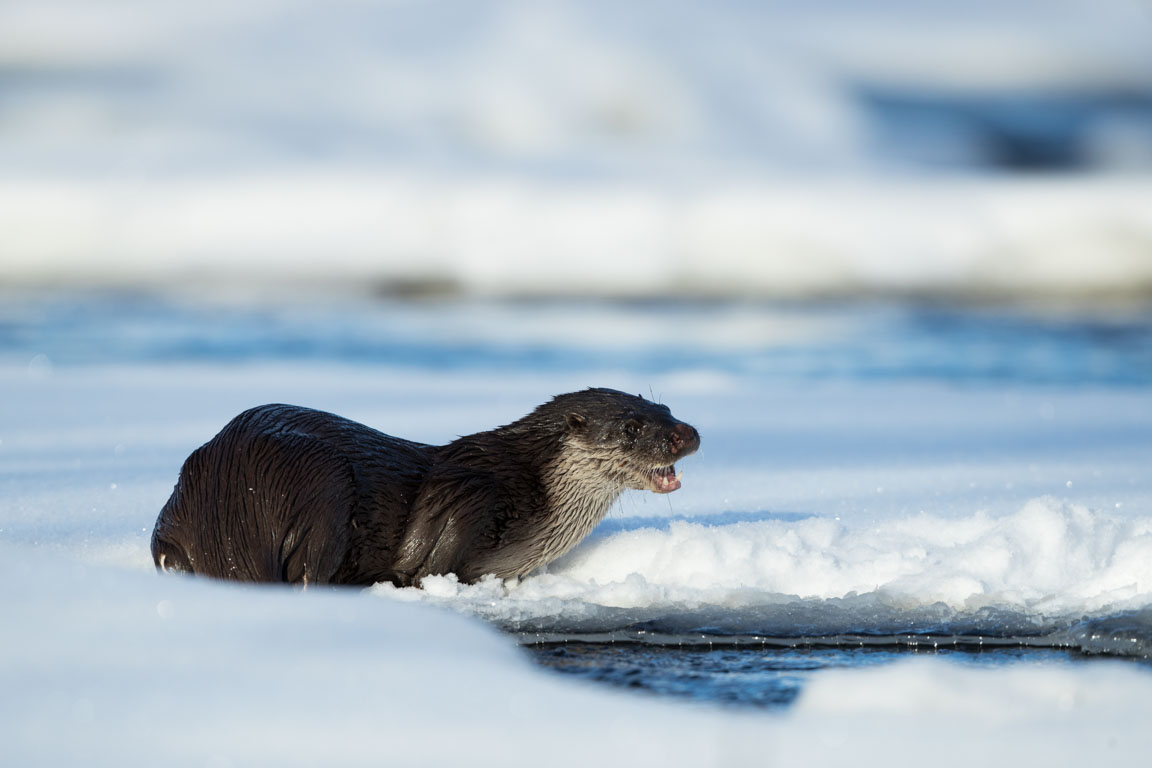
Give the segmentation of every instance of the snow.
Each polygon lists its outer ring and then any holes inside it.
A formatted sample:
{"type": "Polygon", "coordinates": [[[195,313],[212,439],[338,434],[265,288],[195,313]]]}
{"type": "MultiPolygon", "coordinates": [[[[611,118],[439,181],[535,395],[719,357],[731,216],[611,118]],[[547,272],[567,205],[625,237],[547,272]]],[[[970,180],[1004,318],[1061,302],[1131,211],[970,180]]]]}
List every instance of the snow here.
{"type": "Polygon", "coordinates": [[[780,764],[799,764],[811,750],[819,763],[889,764],[895,754],[913,760],[925,755],[935,763],[958,766],[982,762],[1005,766],[1024,764],[1069,765],[1093,755],[1102,762],[1123,761],[1123,756],[1146,748],[1146,735],[1129,726],[1148,712],[1133,685],[1144,676],[1144,671],[1105,666],[1088,675],[1084,668],[1066,667],[1052,669],[1025,667],[991,670],[963,670],[930,662],[877,669],[839,670],[820,678],[798,702],[793,725],[802,731],[779,752],[780,764]]]}
{"type": "Polygon", "coordinates": [[[4,763],[119,765],[160,760],[180,765],[299,764],[457,764],[462,759],[481,765],[545,759],[550,764],[722,765],[743,762],[887,764],[894,745],[946,765],[970,764],[977,750],[1003,764],[1027,758],[1137,760],[1152,746],[1145,727],[1152,675],[1141,666],[1100,664],[998,669],[994,674],[921,659],[873,670],[821,672],[787,715],[765,716],[662,702],[555,678],[535,668],[475,614],[524,632],[603,631],[654,619],[659,631],[682,634],[703,626],[739,633],[906,631],[916,626],[1061,632],[1090,650],[1122,651],[1150,633],[1139,609],[1152,604],[1148,399],[1143,390],[1122,388],[950,387],[927,383],[834,385],[755,382],[733,376],[573,372],[445,375],[400,368],[301,364],[53,366],[0,365],[0,613],[0,733],[4,763]],[[629,493],[599,531],[569,555],[518,585],[431,579],[426,592],[379,587],[359,592],[237,586],[154,575],[147,550],[150,527],[184,456],[253,399],[293,401],[328,408],[411,438],[437,441],[514,418],[549,395],[588,384],[658,390],[677,414],[701,428],[703,450],[682,463],[686,486],[668,497],[629,493]]]}
{"type": "Polygon", "coordinates": [[[930,750],[941,765],[964,765],[978,748],[987,762],[1006,764],[1020,757],[1138,759],[1152,744],[1144,726],[1152,676],[1147,670],[1103,665],[998,670],[992,674],[922,660],[859,672],[830,671],[817,678],[788,717],[754,716],[659,701],[601,690],[542,674],[489,628],[448,612],[373,599],[364,593],[245,587],[148,575],[60,560],[47,552],[5,547],[0,562],[0,603],[3,607],[0,715],[0,755],[8,765],[111,765],[163,763],[172,765],[323,764],[492,765],[538,761],[565,767],[620,761],[647,766],[809,763],[834,766],[849,753],[856,765],[888,764],[894,742],[911,754],[930,750]]]}
{"type": "MultiPolygon", "coordinates": [[[[647,765],[723,765],[735,756],[794,755],[829,766],[849,751],[862,766],[885,761],[893,737],[910,750],[940,750],[944,765],[960,765],[976,737],[990,739],[999,758],[1051,752],[1082,757],[1143,754],[1152,677],[1143,668],[1100,666],[997,670],[995,675],[920,661],[874,671],[820,672],[793,711],[781,718],[741,715],[641,699],[547,677],[516,655],[508,640],[460,614],[479,614],[525,631],[604,630],[656,618],[669,633],[714,623],[730,631],[908,629],[909,623],[1002,621],[1006,629],[1058,629],[1128,642],[1123,621],[1106,616],[1152,603],[1146,396],[1123,389],[983,391],[906,385],[896,398],[890,385],[833,390],[777,385],[768,392],[729,378],[671,377],[650,382],[704,434],[704,449],[683,463],[685,487],[666,499],[632,493],[593,537],[551,568],[514,586],[432,579],[426,593],[382,587],[361,593],[297,592],[153,576],[145,543],[183,456],[255,396],[324,406],[416,438],[434,440],[508,420],[554,391],[575,387],[568,374],[527,374],[457,380],[413,371],[279,365],[92,367],[3,367],[2,611],[3,747],[8,762],[120,764],[167,756],[178,765],[238,765],[248,761],[374,763],[386,752],[397,760],[446,765],[465,753],[481,766],[567,745],[549,761],[568,766],[621,758],[647,765]],[[871,451],[835,446],[815,471],[818,450],[784,450],[777,439],[807,423],[816,442],[824,428],[859,437],[871,451]],[[946,466],[960,453],[986,457],[953,470],[988,485],[977,495],[953,494],[946,466]],[[811,471],[826,491],[795,507],[811,479],[775,480],[811,471]],[[1067,618],[1100,615],[1100,625],[1067,630],[1067,618]],[[1026,427],[1038,432],[1018,447],[999,440],[1026,427]],[[873,408],[881,401],[907,404],[902,418],[873,408]],[[1006,489],[1001,477],[1016,477],[1023,487],[1006,489]],[[904,509],[910,495],[930,509],[904,509]]],[[[608,372],[595,381],[637,390],[637,380],[608,372]]]]}
{"type": "Polygon", "coordinates": [[[695,760],[707,760],[711,745],[682,738],[676,746],[660,743],[676,723],[687,732],[693,712],[652,703],[648,720],[622,729],[610,725],[634,711],[636,703],[600,695],[536,673],[513,646],[482,625],[445,613],[400,605],[382,607],[353,592],[297,593],[287,589],[241,588],[176,579],[161,579],[5,550],[1,578],[5,620],[0,674],[5,692],[0,704],[1,754],[9,765],[125,764],[226,765],[262,764],[449,765],[464,755],[484,766],[552,752],[574,731],[601,731],[601,738],[559,749],[555,764],[582,765],[611,754],[653,765],[675,759],[674,749],[695,760]]]}
{"type": "Polygon", "coordinates": [[[253,3],[21,0],[0,5],[0,69],[7,95],[0,119],[0,277],[7,284],[141,284],[419,286],[492,294],[661,295],[665,293],[812,296],[861,291],[1031,295],[1139,292],[1152,282],[1149,164],[1150,17],[1129,0],[940,4],[885,0],[799,4],[612,2],[390,2],[274,0],[253,3]],[[1073,132],[1060,140],[1105,174],[1035,175],[1025,180],[976,173],[1001,132],[1032,125],[1073,132]],[[933,133],[933,119],[902,121],[892,137],[865,106],[869,88],[944,98],[991,98],[1023,110],[982,129],[987,115],[972,115],[933,133]],[[1031,113],[1029,103],[1069,98],[1087,112],[1031,113]],[[890,157],[922,143],[946,160],[915,164],[890,157]]]}
{"type": "Polygon", "coordinates": [[[0,230],[6,251],[0,277],[13,284],[197,285],[270,291],[296,286],[369,289],[407,283],[482,294],[652,296],[667,295],[808,296],[859,292],[1045,296],[1137,293],[1151,283],[1152,185],[1146,178],[909,180],[882,178],[858,181],[782,180],[712,183],[687,191],[639,183],[573,184],[527,179],[495,181],[330,171],[303,174],[279,171],[199,179],[91,180],[63,177],[10,178],[0,181],[0,230]]]}
{"type": "MultiPolygon", "coordinates": [[[[919,627],[942,632],[1008,636],[1046,631],[1063,640],[1062,628],[1090,615],[1140,609],[1152,601],[1152,517],[1103,515],[1051,498],[1030,500],[1017,513],[995,518],[982,511],[968,516],[915,515],[894,517],[880,525],[854,526],[825,517],[721,524],[675,520],[594,538],[541,573],[509,587],[495,581],[463,586],[450,576],[429,579],[423,591],[379,585],[373,591],[385,597],[428,601],[488,618],[512,630],[555,637],[568,632],[605,633],[640,626],[645,634],[686,635],[697,627],[739,635],[789,636],[884,631],[898,633],[919,627]]],[[[1127,653],[1147,654],[1149,639],[1142,637],[1127,653]]]]}

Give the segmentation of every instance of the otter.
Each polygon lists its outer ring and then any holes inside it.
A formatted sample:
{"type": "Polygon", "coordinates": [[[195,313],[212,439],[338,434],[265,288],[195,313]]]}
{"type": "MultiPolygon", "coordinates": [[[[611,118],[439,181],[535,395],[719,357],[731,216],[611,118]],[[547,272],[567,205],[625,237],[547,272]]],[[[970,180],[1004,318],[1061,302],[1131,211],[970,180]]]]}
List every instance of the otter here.
{"type": "Polygon", "coordinates": [[[557,396],[514,423],[436,446],[400,439],[334,414],[293,405],[267,404],[243,412],[185,460],[173,493],[159,514],[150,545],[157,570],[192,573],[230,580],[366,586],[385,581],[401,587],[417,585],[424,576],[454,573],[464,583],[492,574],[502,579],[520,578],[570,550],[594,528],[626,487],[667,494],[682,487],[673,462],[697,451],[701,439],[695,428],[674,418],[667,406],[614,390],[595,388],[557,396]]]}

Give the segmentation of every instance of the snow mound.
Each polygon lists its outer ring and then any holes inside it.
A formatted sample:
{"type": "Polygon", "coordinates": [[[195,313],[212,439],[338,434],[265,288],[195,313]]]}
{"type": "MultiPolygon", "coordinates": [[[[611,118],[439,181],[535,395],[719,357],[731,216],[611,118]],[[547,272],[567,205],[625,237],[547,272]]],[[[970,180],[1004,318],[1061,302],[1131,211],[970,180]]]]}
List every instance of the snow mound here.
{"type": "Polygon", "coordinates": [[[714,525],[681,520],[594,537],[542,571],[514,585],[490,579],[474,585],[458,584],[452,576],[426,578],[423,591],[378,585],[375,594],[444,605],[489,619],[510,630],[529,632],[604,632],[628,627],[667,632],[699,631],[792,636],[809,633],[894,632],[945,625],[953,632],[1034,633],[1084,616],[1137,608],[1152,602],[1152,515],[1110,516],[1050,497],[1030,500],[1014,514],[996,517],[983,512],[946,517],[923,513],[892,518],[875,525],[817,516],[788,522],[770,519],[714,525]]]}

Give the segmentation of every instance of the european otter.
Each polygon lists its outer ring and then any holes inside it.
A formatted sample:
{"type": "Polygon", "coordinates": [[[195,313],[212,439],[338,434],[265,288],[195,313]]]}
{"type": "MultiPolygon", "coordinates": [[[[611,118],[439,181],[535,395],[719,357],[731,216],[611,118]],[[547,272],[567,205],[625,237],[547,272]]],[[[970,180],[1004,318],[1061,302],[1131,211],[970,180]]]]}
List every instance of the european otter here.
{"type": "Polygon", "coordinates": [[[402,440],[333,414],[291,405],[265,405],[243,412],[185,461],[173,493],[159,514],[150,545],[157,568],[245,581],[363,585],[386,581],[401,586],[415,585],[426,575],[453,573],[467,583],[491,573],[501,578],[520,577],[566,552],[591,531],[626,487],[668,493],[681,487],[673,462],[698,450],[700,436],[693,427],[674,418],[666,406],[606,388],[560,395],[510,425],[460,438],[442,447],[402,440]]]}

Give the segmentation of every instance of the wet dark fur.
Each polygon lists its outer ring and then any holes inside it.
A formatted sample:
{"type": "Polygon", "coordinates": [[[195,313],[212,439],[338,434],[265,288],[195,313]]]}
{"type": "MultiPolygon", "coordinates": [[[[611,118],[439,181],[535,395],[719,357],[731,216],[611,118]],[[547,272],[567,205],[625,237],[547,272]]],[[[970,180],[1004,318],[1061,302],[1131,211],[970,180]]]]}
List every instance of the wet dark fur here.
{"type": "Polygon", "coordinates": [[[700,441],[696,430],[672,417],[667,407],[613,390],[592,389],[557,397],[512,424],[436,447],[403,440],[332,414],[291,405],[263,405],[240,414],[186,460],[173,493],[159,515],[152,538],[152,553],[158,568],[235,580],[366,585],[384,581],[407,587],[426,575],[453,573],[469,583],[488,573],[504,578],[520,577],[566,552],[591,531],[625,487],[660,489],[653,473],[696,450],[700,441]]]}

